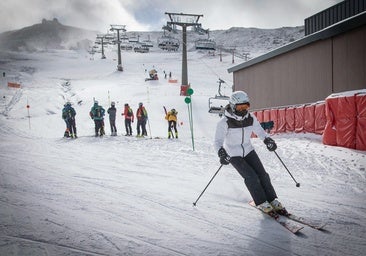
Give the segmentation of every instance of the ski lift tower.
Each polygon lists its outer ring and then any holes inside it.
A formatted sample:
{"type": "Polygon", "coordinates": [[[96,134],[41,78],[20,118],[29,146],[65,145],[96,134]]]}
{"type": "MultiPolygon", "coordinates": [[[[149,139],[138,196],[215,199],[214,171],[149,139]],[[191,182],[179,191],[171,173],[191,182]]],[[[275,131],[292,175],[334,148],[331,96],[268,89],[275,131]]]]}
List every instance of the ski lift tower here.
{"type": "Polygon", "coordinates": [[[105,35],[103,34],[98,34],[96,38],[98,39],[98,44],[101,44],[101,51],[102,57],[100,58],[105,59],[106,57],[104,53],[104,45],[105,41],[104,43],[105,35]]]}
{"type": "Polygon", "coordinates": [[[200,17],[203,17],[203,15],[192,14],[176,13],[171,13],[165,12],[165,14],[169,16],[170,19],[171,20],[167,22],[167,26],[166,26],[170,31],[174,29],[172,28],[176,26],[181,26],[182,28],[182,43],[183,41],[182,50],[182,85],[187,86],[188,86],[187,60],[187,27],[200,27],[201,25],[198,21],[200,17]]]}
{"type": "Polygon", "coordinates": [[[118,54],[118,61],[117,70],[119,71],[123,71],[122,63],[121,58],[121,44],[120,35],[120,31],[125,32],[126,32],[126,28],[125,30],[126,25],[111,25],[111,27],[110,31],[117,31],[117,36],[118,54]]]}

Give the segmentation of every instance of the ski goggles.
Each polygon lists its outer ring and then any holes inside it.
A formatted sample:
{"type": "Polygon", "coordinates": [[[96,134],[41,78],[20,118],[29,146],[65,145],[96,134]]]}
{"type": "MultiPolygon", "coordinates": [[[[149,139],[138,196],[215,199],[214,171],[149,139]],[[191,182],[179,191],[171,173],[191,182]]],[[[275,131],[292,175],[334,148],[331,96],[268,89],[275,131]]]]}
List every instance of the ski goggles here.
{"type": "Polygon", "coordinates": [[[235,105],[235,109],[238,111],[241,111],[248,110],[250,106],[249,101],[248,103],[238,104],[235,105]]]}

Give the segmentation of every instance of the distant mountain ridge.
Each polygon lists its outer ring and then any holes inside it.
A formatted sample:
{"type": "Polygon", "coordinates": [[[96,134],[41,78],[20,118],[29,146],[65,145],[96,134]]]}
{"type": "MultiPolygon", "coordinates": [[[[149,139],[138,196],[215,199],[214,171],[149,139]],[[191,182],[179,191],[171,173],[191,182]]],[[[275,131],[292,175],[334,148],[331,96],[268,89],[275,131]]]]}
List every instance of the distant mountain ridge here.
{"type": "Polygon", "coordinates": [[[5,32],[0,35],[0,49],[19,51],[40,51],[54,49],[75,49],[88,47],[97,32],[69,26],[62,25],[57,19],[49,20],[43,19],[41,23],[37,24],[17,30],[5,32]]]}
{"type": "MultiPolygon", "coordinates": [[[[0,35],[0,49],[4,50],[23,51],[45,51],[53,49],[89,49],[94,43],[98,32],[69,26],[62,25],[57,19],[49,20],[43,19],[41,23],[17,30],[5,32],[0,35]]],[[[304,37],[304,26],[296,27],[285,27],[273,29],[246,28],[240,27],[233,27],[227,30],[212,30],[209,34],[209,39],[214,39],[218,47],[225,49],[234,49],[238,53],[248,53],[251,58],[267,52],[273,49],[292,42],[304,37]]],[[[156,49],[158,39],[163,35],[163,31],[139,32],[128,31],[126,36],[138,35],[140,40],[149,39],[155,43],[156,49]]],[[[195,50],[194,45],[194,41],[200,38],[208,38],[207,35],[200,35],[188,30],[188,50],[195,50]]],[[[176,34],[172,33],[173,36],[181,41],[181,30],[176,34]]]]}

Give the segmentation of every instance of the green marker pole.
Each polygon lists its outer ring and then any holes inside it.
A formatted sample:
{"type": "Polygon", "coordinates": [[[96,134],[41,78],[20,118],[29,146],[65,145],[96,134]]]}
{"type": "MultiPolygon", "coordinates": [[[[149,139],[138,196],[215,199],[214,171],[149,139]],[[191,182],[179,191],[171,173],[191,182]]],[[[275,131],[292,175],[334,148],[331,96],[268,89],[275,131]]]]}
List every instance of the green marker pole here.
{"type": "Polygon", "coordinates": [[[189,95],[185,98],[185,102],[188,106],[188,110],[190,125],[191,134],[192,144],[193,151],[195,150],[194,143],[194,139],[193,122],[193,116],[192,105],[192,101],[191,96],[194,92],[192,88],[189,88],[187,91],[187,95],[189,95]]]}

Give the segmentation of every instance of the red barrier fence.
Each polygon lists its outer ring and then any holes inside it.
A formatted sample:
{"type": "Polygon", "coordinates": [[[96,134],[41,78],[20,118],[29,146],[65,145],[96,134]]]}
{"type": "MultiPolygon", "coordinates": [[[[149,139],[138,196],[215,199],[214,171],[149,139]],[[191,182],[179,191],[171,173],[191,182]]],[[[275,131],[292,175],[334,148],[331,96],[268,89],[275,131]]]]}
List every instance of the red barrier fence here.
{"type": "Polygon", "coordinates": [[[299,106],[295,108],[295,113],[294,111],[295,117],[295,124],[294,129],[296,133],[299,133],[304,131],[304,126],[305,122],[304,117],[304,106],[299,106]]]}
{"type": "Polygon", "coordinates": [[[327,145],[331,145],[344,147],[361,150],[366,150],[366,92],[350,92],[342,94],[336,94],[329,96],[326,100],[326,113],[327,121],[323,136],[323,143],[327,145]]]}
{"type": "Polygon", "coordinates": [[[304,132],[311,133],[315,133],[315,106],[316,105],[312,104],[304,107],[304,132]]]}
{"type": "Polygon", "coordinates": [[[278,121],[277,130],[278,133],[282,133],[286,132],[286,109],[284,108],[280,108],[282,109],[278,109],[278,113],[277,120],[278,121]]]}
{"type": "Polygon", "coordinates": [[[271,109],[270,113],[271,121],[275,122],[274,123],[274,125],[271,131],[273,133],[277,133],[278,131],[278,110],[276,109],[271,109]]]}
{"type": "Polygon", "coordinates": [[[285,123],[286,131],[287,132],[293,132],[295,128],[295,107],[288,107],[290,108],[286,108],[285,112],[286,114],[285,118],[286,124],[285,123]]]}
{"type": "Polygon", "coordinates": [[[315,127],[314,127],[316,135],[317,134],[323,134],[324,130],[325,130],[326,122],[325,106],[325,102],[320,102],[322,103],[317,103],[315,106],[314,115],[315,127]]]}
{"type": "Polygon", "coordinates": [[[322,138],[324,144],[328,145],[345,147],[360,150],[366,150],[366,90],[361,90],[331,95],[323,102],[303,105],[261,110],[254,112],[259,122],[263,122],[274,121],[274,126],[270,133],[275,133],[294,132],[299,133],[303,132],[323,135],[322,138]]]}
{"type": "Polygon", "coordinates": [[[366,150],[366,93],[364,94],[359,94],[355,96],[356,110],[357,114],[356,135],[356,149],[359,150],[366,150]]]}

